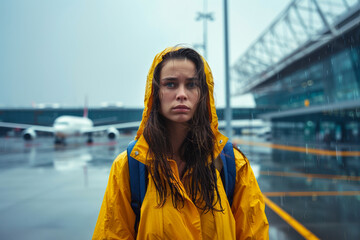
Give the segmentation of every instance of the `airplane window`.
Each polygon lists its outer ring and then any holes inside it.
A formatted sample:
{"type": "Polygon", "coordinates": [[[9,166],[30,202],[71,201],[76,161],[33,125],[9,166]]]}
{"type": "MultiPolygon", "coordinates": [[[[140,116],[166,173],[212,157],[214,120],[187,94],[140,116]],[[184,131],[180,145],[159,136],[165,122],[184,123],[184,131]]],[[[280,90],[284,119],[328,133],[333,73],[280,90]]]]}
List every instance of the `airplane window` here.
{"type": "Polygon", "coordinates": [[[67,122],[56,122],[56,125],[69,125],[69,123],[67,122]]]}

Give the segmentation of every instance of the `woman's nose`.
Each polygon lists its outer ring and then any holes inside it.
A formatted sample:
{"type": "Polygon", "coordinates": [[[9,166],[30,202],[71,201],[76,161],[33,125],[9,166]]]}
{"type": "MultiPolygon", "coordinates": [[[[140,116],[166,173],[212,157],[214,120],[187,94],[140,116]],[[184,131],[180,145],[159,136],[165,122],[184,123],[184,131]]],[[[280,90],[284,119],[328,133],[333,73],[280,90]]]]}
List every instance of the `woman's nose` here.
{"type": "Polygon", "coordinates": [[[181,100],[182,101],[187,99],[187,96],[185,86],[180,85],[178,89],[176,98],[177,100],[181,100]]]}

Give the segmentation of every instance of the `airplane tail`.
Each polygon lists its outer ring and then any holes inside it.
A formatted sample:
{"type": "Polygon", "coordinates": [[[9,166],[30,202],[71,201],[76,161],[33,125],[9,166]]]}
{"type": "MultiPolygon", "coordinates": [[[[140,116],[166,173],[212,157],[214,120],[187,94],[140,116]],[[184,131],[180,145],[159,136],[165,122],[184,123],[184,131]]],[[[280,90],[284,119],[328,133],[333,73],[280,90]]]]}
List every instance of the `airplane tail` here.
{"type": "Polygon", "coordinates": [[[85,118],[89,117],[88,116],[88,100],[86,96],[85,101],[84,109],[83,116],[85,118]]]}

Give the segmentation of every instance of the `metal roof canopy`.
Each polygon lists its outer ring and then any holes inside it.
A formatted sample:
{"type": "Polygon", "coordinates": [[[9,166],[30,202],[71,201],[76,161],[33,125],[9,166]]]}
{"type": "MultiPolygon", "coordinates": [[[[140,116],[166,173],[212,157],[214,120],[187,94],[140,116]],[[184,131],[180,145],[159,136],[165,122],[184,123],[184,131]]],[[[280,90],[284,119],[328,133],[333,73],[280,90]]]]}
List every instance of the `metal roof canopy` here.
{"type": "Polygon", "coordinates": [[[234,65],[233,69],[237,76],[233,82],[235,91],[231,94],[236,95],[248,92],[294,62],[300,59],[345,33],[360,23],[360,0],[294,0],[247,50],[234,65]]]}

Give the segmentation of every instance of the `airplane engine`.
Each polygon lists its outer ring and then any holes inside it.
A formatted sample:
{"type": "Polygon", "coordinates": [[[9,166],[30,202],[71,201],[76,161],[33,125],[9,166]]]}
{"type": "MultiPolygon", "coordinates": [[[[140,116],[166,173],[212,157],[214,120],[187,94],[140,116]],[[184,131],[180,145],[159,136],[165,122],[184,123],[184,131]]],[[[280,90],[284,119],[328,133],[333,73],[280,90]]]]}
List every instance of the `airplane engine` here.
{"type": "Polygon", "coordinates": [[[29,129],[25,129],[22,134],[22,135],[24,139],[24,140],[29,141],[35,139],[37,135],[36,136],[36,132],[31,128],[27,128],[29,129]]]}
{"type": "Polygon", "coordinates": [[[109,139],[115,139],[119,137],[119,132],[116,128],[112,127],[108,129],[107,130],[107,135],[109,139]]]}

